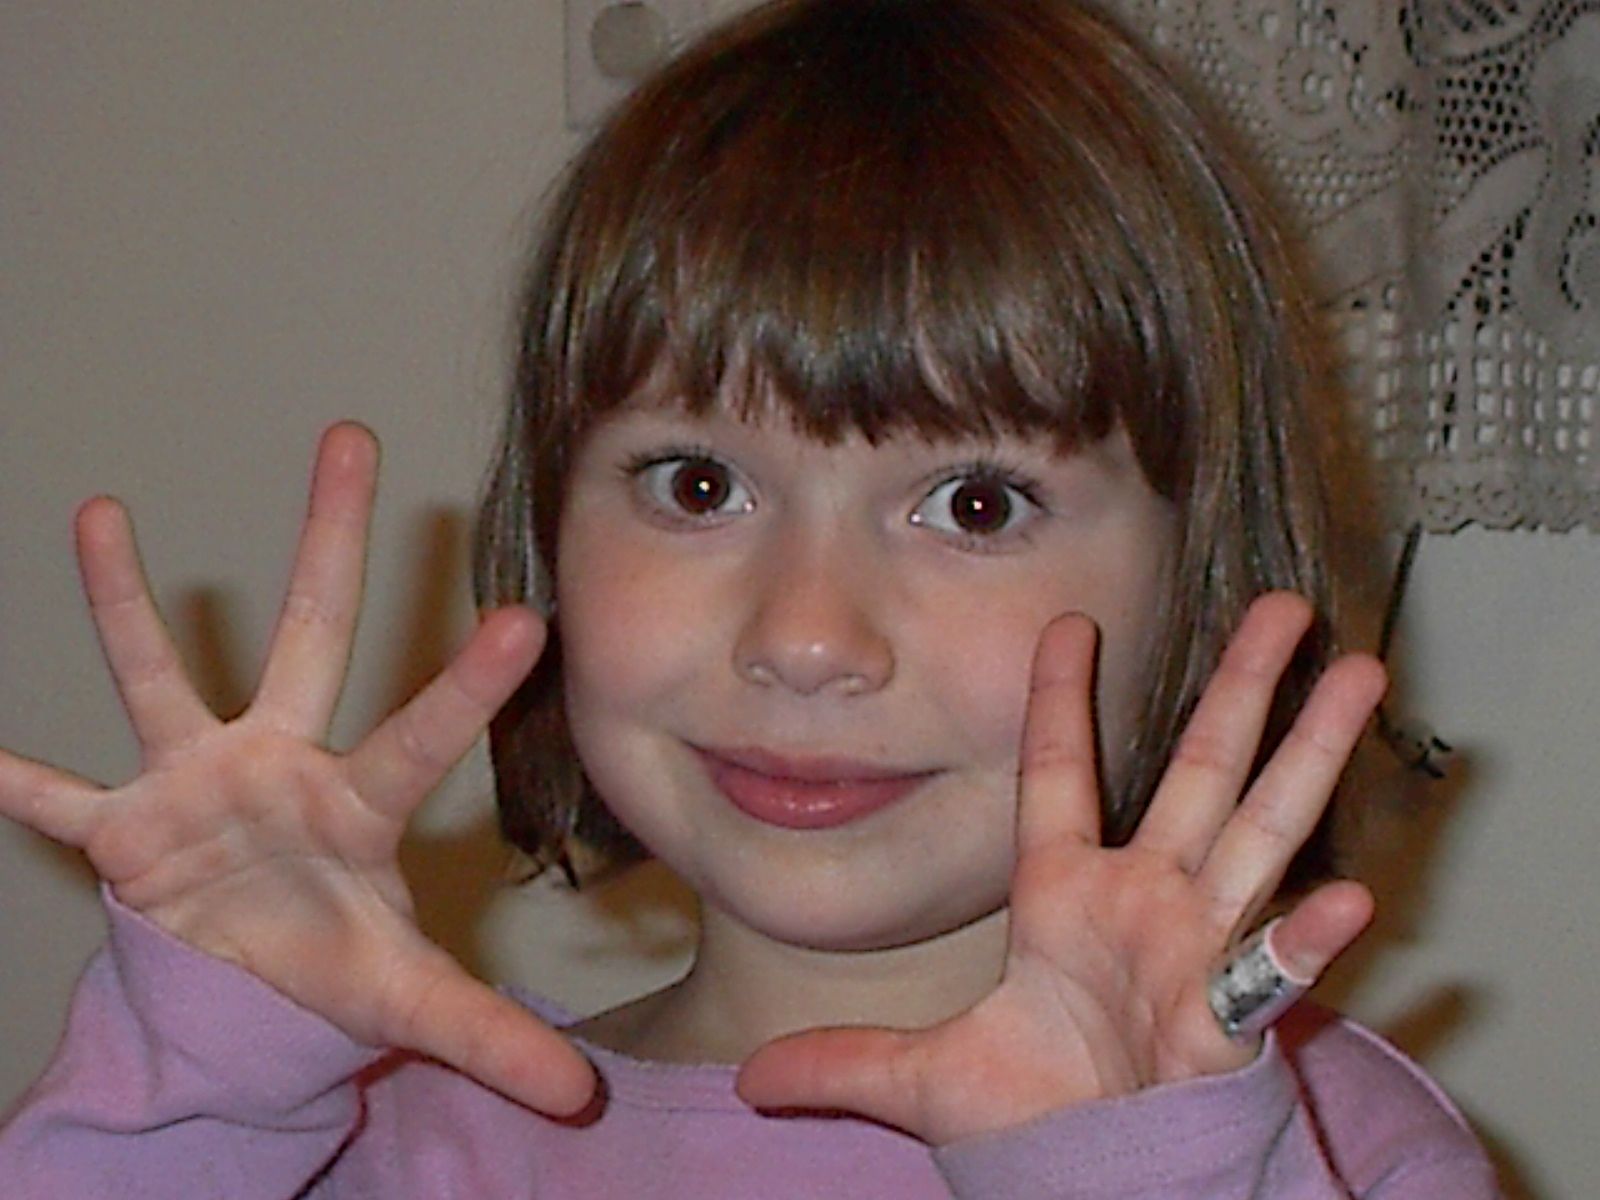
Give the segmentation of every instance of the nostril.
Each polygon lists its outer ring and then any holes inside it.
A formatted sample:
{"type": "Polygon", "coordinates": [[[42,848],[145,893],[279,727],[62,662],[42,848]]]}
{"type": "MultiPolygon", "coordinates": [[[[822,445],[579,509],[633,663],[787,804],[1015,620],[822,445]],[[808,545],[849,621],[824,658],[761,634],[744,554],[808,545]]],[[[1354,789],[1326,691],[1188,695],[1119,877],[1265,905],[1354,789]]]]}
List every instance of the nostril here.
{"type": "Polygon", "coordinates": [[[864,675],[856,674],[848,674],[840,678],[837,683],[839,690],[847,695],[859,695],[869,690],[870,682],[864,675]]]}
{"type": "Polygon", "coordinates": [[[739,675],[748,682],[765,687],[774,686],[778,681],[775,673],[771,667],[760,661],[741,661],[737,664],[739,675]]]}

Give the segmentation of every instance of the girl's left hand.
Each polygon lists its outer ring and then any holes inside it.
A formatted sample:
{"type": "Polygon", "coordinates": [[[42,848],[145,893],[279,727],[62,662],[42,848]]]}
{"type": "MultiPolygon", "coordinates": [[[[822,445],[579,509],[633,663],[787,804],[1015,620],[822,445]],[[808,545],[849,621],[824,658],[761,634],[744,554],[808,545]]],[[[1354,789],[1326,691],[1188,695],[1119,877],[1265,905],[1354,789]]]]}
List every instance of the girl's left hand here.
{"type": "MultiPolygon", "coordinates": [[[[1316,825],[1386,683],[1382,666],[1369,656],[1344,656],[1323,674],[1287,736],[1241,799],[1279,680],[1312,618],[1307,602],[1279,592],[1256,600],[1233,638],[1133,839],[1121,848],[1102,847],[1091,704],[1096,629],[1085,617],[1064,616],[1045,629],[1037,651],[1021,755],[1017,861],[1012,882],[1008,953],[997,989],[970,1010],[926,1030],[842,1029],[808,1031],[769,1043],[744,1064],[739,1093],[757,1107],[842,1109],[883,1121],[935,1145],[1021,1123],[1066,1106],[1243,1067],[1260,1047],[1225,1037],[1207,1002],[1207,979],[1268,904],[1294,854],[1316,825]]],[[[1317,978],[1371,920],[1373,899],[1362,885],[1338,881],[1314,891],[1291,910],[1274,934],[1275,949],[1297,976],[1317,978]]]]}

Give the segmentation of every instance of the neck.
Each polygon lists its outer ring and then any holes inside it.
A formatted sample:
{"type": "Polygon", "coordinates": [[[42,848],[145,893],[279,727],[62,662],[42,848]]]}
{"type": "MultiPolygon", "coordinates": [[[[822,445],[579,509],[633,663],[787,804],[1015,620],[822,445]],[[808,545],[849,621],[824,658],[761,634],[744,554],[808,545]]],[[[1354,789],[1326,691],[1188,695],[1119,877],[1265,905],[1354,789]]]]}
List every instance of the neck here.
{"type": "Polygon", "coordinates": [[[771,1039],[797,1031],[831,1025],[876,1025],[922,1029],[966,1010],[991,991],[999,978],[1007,935],[1004,909],[933,939],[901,947],[855,951],[820,950],[776,942],[709,908],[703,910],[700,940],[693,966],[679,983],[593,1021],[580,1031],[599,1043],[641,1057],[666,1061],[738,1063],[771,1039]]]}

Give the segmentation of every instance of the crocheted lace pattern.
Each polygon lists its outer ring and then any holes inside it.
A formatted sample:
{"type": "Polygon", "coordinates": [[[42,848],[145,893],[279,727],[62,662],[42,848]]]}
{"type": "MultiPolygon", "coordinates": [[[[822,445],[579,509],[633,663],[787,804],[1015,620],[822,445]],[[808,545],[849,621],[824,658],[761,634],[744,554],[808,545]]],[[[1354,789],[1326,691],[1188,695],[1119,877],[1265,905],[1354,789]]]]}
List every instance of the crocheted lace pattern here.
{"type": "Polygon", "coordinates": [[[1487,527],[1600,528],[1600,0],[1102,0],[1125,24],[1192,69],[1257,150],[1289,202],[1313,251],[1319,286],[1345,357],[1348,377],[1389,503],[1388,519],[1444,533],[1475,521],[1487,527]]]}

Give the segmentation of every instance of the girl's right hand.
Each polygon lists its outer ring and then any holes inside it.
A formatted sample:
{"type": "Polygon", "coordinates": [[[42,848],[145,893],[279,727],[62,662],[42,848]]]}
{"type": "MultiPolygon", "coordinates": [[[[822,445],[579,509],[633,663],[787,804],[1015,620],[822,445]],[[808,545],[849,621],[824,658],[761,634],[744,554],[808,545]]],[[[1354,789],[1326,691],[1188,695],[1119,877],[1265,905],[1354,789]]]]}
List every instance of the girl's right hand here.
{"type": "Polygon", "coordinates": [[[224,723],[207,709],[187,678],[144,580],[126,511],[113,499],[91,499],[77,514],[77,543],[85,590],[109,665],[141,747],[142,774],[123,787],[108,790],[62,771],[0,751],[0,812],[58,841],[81,848],[120,901],[199,950],[237,964],[363,1044],[425,1053],[536,1110],[559,1115],[583,1109],[594,1089],[593,1069],[565,1038],[469,974],[418,930],[396,855],[408,818],[529,672],[544,644],[544,625],[530,610],[508,609],[490,613],[447,669],[344,756],[323,746],[346,672],[362,590],[366,540],[377,474],[377,442],[363,426],[342,423],[323,435],[293,573],[257,694],[243,715],[224,723]]]}

